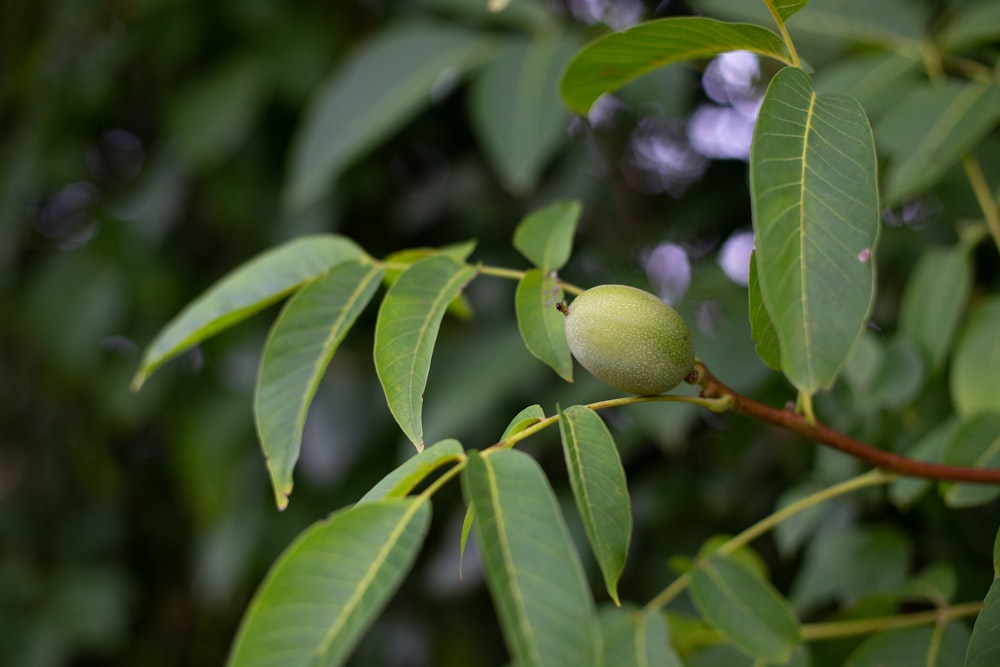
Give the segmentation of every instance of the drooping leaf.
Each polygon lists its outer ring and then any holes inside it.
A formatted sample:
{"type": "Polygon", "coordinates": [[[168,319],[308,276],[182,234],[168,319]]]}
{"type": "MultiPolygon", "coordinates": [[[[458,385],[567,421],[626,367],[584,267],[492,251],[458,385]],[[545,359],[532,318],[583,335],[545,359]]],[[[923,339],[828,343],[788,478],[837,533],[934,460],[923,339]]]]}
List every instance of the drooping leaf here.
{"type": "Polygon", "coordinates": [[[787,19],[792,15],[804,8],[807,4],[809,0],[767,0],[768,4],[774,7],[778,14],[783,19],[787,19]]]}
{"type": "Polygon", "coordinates": [[[386,396],[389,408],[400,427],[420,451],[423,447],[422,404],[432,354],[438,331],[447,306],[475,275],[475,268],[458,263],[446,255],[435,255],[418,261],[400,275],[388,292],[380,308],[375,330],[374,357],[376,370],[386,396]]]}
{"type": "Polygon", "coordinates": [[[758,284],[779,341],[782,371],[798,389],[810,393],[830,387],[862,330],[874,298],[874,254],[879,232],[879,210],[874,143],[864,112],[855,100],[839,96],[817,96],[808,75],[796,68],[785,68],[774,77],[765,96],[752,143],[750,173],[758,284]]]}
{"type": "Polygon", "coordinates": [[[655,69],[683,61],[702,59],[729,51],[744,50],[770,57],[787,64],[791,62],[783,41],[775,33],[756,25],[724,22],[702,17],[672,17],[642,23],[626,30],[599,38],[582,49],[570,63],[562,79],[560,90],[564,103],[576,113],[586,114],[592,105],[602,94],[614,92],[625,84],[655,69]]]}
{"type": "Polygon", "coordinates": [[[579,46],[568,34],[546,32],[537,33],[531,40],[520,38],[509,41],[500,55],[477,76],[471,87],[470,107],[472,122],[484,151],[505,188],[514,194],[523,195],[534,188],[545,165],[565,141],[569,115],[558,96],[559,77],[579,46]]]}
{"type": "Polygon", "coordinates": [[[948,563],[938,562],[928,566],[909,580],[897,591],[891,592],[903,600],[925,602],[930,602],[939,606],[945,606],[953,600],[958,583],[955,568],[948,563]]]}
{"type": "Polygon", "coordinates": [[[515,248],[545,274],[560,270],[570,258],[573,240],[581,210],[580,202],[573,201],[559,201],[544,208],[534,211],[523,219],[515,230],[513,241],[515,248]]]}
{"type": "Polygon", "coordinates": [[[932,371],[941,367],[951,347],[951,343],[967,305],[972,283],[972,266],[967,253],[962,247],[929,247],[923,253],[906,285],[900,306],[899,319],[900,331],[918,345],[932,371]]]}
{"type": "Polygon", "coordinates": [[[965,660],[965,667],[992,667],[1000,662],[1000,532],[998,532],[994,543],[994,579],[984,599],[984,606],[976,619],[972,632],[965,660]]]}
{"type": "Polygon", "coordinates": [[[583,570],[554,495],[539,465],[529,456],[520,451],[503,449],[491,452],[487,457],[470,450],[468,465],[463,474],[463,488],[475,511],[475,525],[487,581],[512,660],[521,667],[568,665],[586,667],[599,664],[596,612],[583,570]]]}
{"type": "MultiPolygon", "coordinates": [[[[918,440],[906,453],[907,457],[920,461],[941,462],[946,445],[959,422],[953,415],[918,440]]],[[[912,477],[901,477],[890,484],[888,491],[890,500],[899,507],[905,508],[911,506],[930,487],[931,483],[928,479],[912,477]]]]}
{"type": "MultiPolygon", "coordinates": [[[[1000,411],[978,413],[963,420],[951,434],[944,450],[942,459],[943,463],[980,468],[1000,468],[1000,411]]],[[[991,484],[955,483],[945,486],[944,499],[947,504],[953,507],[966,507],[984,504],[1000,496],[1000,485],[991,484]]]]}
{"type": "Polygon", "coordinates": [[[969,631],[962,625],[955,622],[942,626],[930,626],[902,628],[879,632],[866,639],[848,658],[844,667],[911,667],[915,665],[925,665],[929,667],[961,667],[969,641],[969,631]]]}
{"type": "Polygon", "coordinates": [[[558,280],[550,274],[543,274],[540,269],[531,269],[525,273],[518,283],[515,298],[518,327],[526,348],[537,358],[549,366],[568,382],[573,381],[573,362],[566,339],[564,325],[564,316],[556,308],[556,304],[562,300],[563,292],[558,280]]]}
{"type": "Polygon", "coordinates": [[[994,83],[948,81],[942,83],[911,86],[906,93],[878,122],[874,130],[880,149],[891,159],[884,185],[884,203],[892,205],[917,194],[933,185],[995,126],[1000,118],[1000,88],[994,83]]]}
{"type": "Polygon", "coordinates": [[[662,615],[657,612],[644,612],[631,606],[616,607],[608,605],[600,607],[598,615],[601,632],[602,664],[606,667],[682,667],[682,663],[671,646],[669,629],[662,615]]]}
{"type": "Polygon", "coordinates": [[[344,664],[363,633],[370,626],[409,570],[425,537],[431,516],[429,500],[418,498],[387,499],[341,510],[304,531],[276,561],[256,593],[242,621],[227,663],[229,667],[258,667],[266,665],[305,667],[320,664],[331,667],[344,664]]]}
{"type": "Polygon", "coordinates": [[[991,297],[980,302],[973,311],[969,320],[956,345],[950,376],[950,393],[957,411],[962,417],[988,411],[1000,411],[1000,353],[1000,306],[1000,297],[991,297]]]}
{"type": "Polygon", "coordinates": [[[521,410],[518,414],[513,417],[499,440],[504,440],[522,431],[545,418],[544,410],[536,403],[521,410]]]}
{"type": "Polygon", "coordinates": [[[304,283],[315,278],[331,267],[343,261],[365,258],[363,251],[349,239],[335,235],[314,235],[293,240],[270,250],[247,262],[225,276],[187,306],[163,328],[146,350],[141,366],[133,382],[133,388],[138,389],[153,371],[175,355],[244,319],[280,299],[304,283]]]}
{"type": "Polygon", "coordinates": [[[320,199],[339,173],[358,156],[385,139],[432,102],[434,87],[440,84],[442,76],[458,76],[490,57],[493,48],[486,33],[468,31],[452,25],[415,22],[405,22],[380,32],[350,56],[318,90],[294,139],[285,196],[288,207],[299,211],[320,199]]]}
{"type": "Polygon", "coordinates": [[[616,586],[626,563],[632,528],[630,497],[623,467],[613,438],[602,418],[594,411],[584,406],[573,406],[561,411],[560,430],[564,454],[575,501],[594,555],[601,571],[607,591],[616,605],[620,603],[616,586]]]}
{"type": "Polygon", "coordinates": [[[756,251],[752,251],[750,259],[748,285],[748,293],[750,314],[751,333],[756,351],[761,360],[770,368],[777,371],[781,371],[780,349],[778,339],[772,322],[764,305],[760,292],[756,263],[756,251]]]}
{"type": "Polygon", "coordinates": [[[456,439],[445,439],[430,446],[410,458],[386,475],[359,500],[358,504],[373,502],[385,498],[402,497],[408,494],[432,473],[446,464],[460,461],[464,456],[464,448],[456,439]]]}
{"type": "Polygon", "coordinates": [[[724,636],[744,651],[757,658],[779,663],[789,660],[793,650],[800,640],[798,622],[787,601],[768,582],[740,564],[727,557],[716,554],[707,559],[701,560],[690,573],[691,592],[695,604],[706,620],[721,631],[724,636]]]}
{"type": "Polygon", "coordinates": [[[938,36],[938,44],[946,51],[958,51],[997,41],[1000,37],[1000,6],[993,0],[982,0],[967,6],[953,8],[953,17],[945,26],[938,36]]]}
{"type": "Polygon", "coordinates": [[[292,488],[292,473],[299,456],[302,434],[308,409],[326,369],[337,348],[358,316],[374,295],[382,275],[382,269],[376,265],[348,260],[332,268],[327,274],[308,284],[288,302],[272,328],[263,352],[256,388],[254,412],[259,435],[279,510],[286,508],[292,488]]]}

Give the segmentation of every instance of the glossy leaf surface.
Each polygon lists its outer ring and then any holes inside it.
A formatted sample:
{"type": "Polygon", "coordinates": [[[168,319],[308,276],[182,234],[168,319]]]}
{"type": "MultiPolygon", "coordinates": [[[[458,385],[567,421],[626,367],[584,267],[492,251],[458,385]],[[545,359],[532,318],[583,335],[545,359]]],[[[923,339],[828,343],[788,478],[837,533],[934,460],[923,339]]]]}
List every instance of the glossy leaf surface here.
{"type": "Polygon", "coordinates": [[[559,424],[564,455],[575,500],[591,547],[603,576],[607,591],[614,602],[619,603],[617,584],[625,565],[631,536],[632,520],[630,497],[624,470],[613,437],[601,417],[594,411],[584,406],[572,406],[562,411],[559,424]]]}
{"type": "Polygon", "coordinates": [[[292,473],[299,456],[302,434],[308,409],[326,369],[338,346],[378,288],[383,271],[379,266],[350,260],[335,266],[325,275],[307,285],[288,302],[273,326],[264,349],[258,376],[254,410],[257,428],[279,510],[286,508],[292,488],[292,473]]]}
{"type": "Polygon", "coordinates": [[[840,96],[817,96],[807,73],[788,67],[776,75],[767,90],[753,140],[750,175],[756,248],[756,265],[761,294],[779,340],[782,370],[798,389],[810,393],[831,386],[867,319],[874,297],[874,251],[879,232],[879,212],[874,145],[865,114],[856,101],[840,96]]]}
{"type": "Polygon", "coordinates": [[[583,570],[553,493],[539,465],[528,455],[516,450],[498,450],[485,457],[470,450],[468,465],[463,474],[463,488],[474,509],[476,530],[487,581],[512,660],[522,667],[558,666],[569,665],[587,667],[599,664],[596,612],[583,570]]]}
{"type": "Polygon", "coordinates": [[[402,273],[388,292],[380,308],[375,331],[374,356],[376,370],[386,396],[389,408],[400,427],[420,451],[423,447],[422,404],[433,350],[440,324],[448,305],[475,275],[475,268],[458,263],[446,255],[435,255],[419,261],[402,273]]]}
{"type": "Polygon", "coordinates": [[[364,257],[363,251],[352,241],[344,237],[333,235],[314,235],[293,240],[270,250],[247,262],[225,276],[187,306],[172,320],[168,323],[147,348],[139,371],[133,381],[133,388],[140,387],[148,375],[173,356],[246,318],[278,300],[304,283],[318,276],[331,267],[341,262],[364,257]]]}
{"type": "Polygon", "coordinates": [[[791,63],[784,43],[773,32],[756,25],[724,22],[700,17],[674,17],[645,22],[621,32],[609,34],[594,41],[581,50],[568,66],[561,83],[561,92],[564,102],[576,113],[585,114],[602,94],[616,91],[625,84],[654,70],[674,63],[705,58],[730,51],[743,50],[774,58],[782,62],[791,63]]]}
{"type": "Polygon", "coordinates": [[[383,500],[342,510],[315,524],[300,535],[275,562],[254,597],[241,624],[228,663],[229,667],[305,667],[320,664],[331,667],[344,664],[363,633],[372,623],[409,570],[424,539],[430,520],[430,502],[422,498],[383,500]]]}

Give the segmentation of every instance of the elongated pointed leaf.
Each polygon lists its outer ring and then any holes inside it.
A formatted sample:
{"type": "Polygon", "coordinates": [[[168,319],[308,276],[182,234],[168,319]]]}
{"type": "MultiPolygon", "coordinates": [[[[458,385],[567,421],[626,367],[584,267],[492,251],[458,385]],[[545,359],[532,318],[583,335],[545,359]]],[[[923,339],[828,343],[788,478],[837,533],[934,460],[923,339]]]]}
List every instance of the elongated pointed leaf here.
{"type": "Polygon", "coordinates": [[[957,412],[961,415],[968,416],[981,412],[1000,411],[1000,334],[1000,297],[992,297],[977,304],[956,346],[950,376],[950,393],[957,412]]]}
{"type": "Polygon", "coordinates": [[[578,114],[586,114],[601,94],[613,92],[629,82],[656,69],[675,63],[706,58],[729,51],[746,50],[791,64],[785,45],[776,34],[760,26],[740,23],[728,23],[701,17],[673,17],[642,23],[623,32],[606,35],[585,46],[569,65],[562,79],[560,91],[567,106],[578,114]]]}
{"type": "Polygon", "coordinates": [[[994,579],[985,597],[984,608],[980,611],[973,628],[966,656],[965,667],[992,667],[1000,662],[1000,532],[998,532],[994,543],[994,579]]]}
{"type": "Polygon", "coordinates": [[[831,386],[867,319],[874,297],[874,256],[880,217],[877,189],[875,152],[871,132],[863,111],[855,101],[842,96],[817,96],[808,75],[796,68],[786,68],[776,75],[767,90],[753,139],[750,173],[758,282],[779,341],[782,371],[798,389],[810,393],[831,386]]]}
{"type": "Polygon", "coordinates": [[[601,632],[602,664],[607,667],[682,667],[682,663],[670,645],[670,632],[664,617],[658,612],[649,613],[630,607],[602,606],[599,611],[599,620],[601,632]]]}
{"type": "Polygon", "coordinates": [[[972,282],[972,265],[967,253],[962,247],[930,247],[925,250],[907,283],[900,306],[899,321],[900,331],[917,344],[933,372],[943,364],[969,299],[972,282]]]}
{"type": "Polygon", "coordinates": [[[521,667],[562,666],[586,667],[598,664],[596,612],[583,570],[554,495],[540,467],[530,456],[518,451],[503,449],[484,457],[470,450],[468,465],[463,475],[463,488],[475,511],[477,536],[481,550],[486,577],[507,645],[514,662],[521,667]]]}
{"type": "Polygon", "coordinates": [[[538,33],[530,40],[521,38],[508,42],[502,53],[477,76],[471,87],[470,108],[473,124],[484,151],[505,188],[515,194],[525,194],[534,188],[545,165],[565,141],[570,116],[558,96],[558,79],[578,47],[577,40],[568,35],[547,31],[538,33]]]}
{"type": "Polygon", "coordinates": [[[515,230],[513,241],[515,248],[545,274],[560,270],[570,258],[573,240],[581,210],[580,202],[573,201],[560,201],[531,213],[520,222],[515,230]]]}
{"type": "Polygon", "coordinates": [[[419,261],[403,272],[388,292],[379,311],[375,332],[374,355],[376,370],[385,393],[390,410],[401,428],[419,450],[423,449],[422,404],[432,353],[441,321],[448,305],[475,275],[475,268],[458,263],[445,255],[435,255],[419,261]]]}
{"type": "Polygon", "coordinates": [[[751,333],[756,351],[761,360],[769,367],[776,371],[781,371],[780,347],[774,327],[763,301],[760,290],[756,265],[756,251],[752,251],[749,268],[748,287],[751,333]]]}
{"type": "Polygon", "coordinates": [[[756,658],[778,663],[787,662],[800,638],[798,623],[788,602],[765,580],[731,559],[716,554],[699,562],[691,572],[691,591],[695,604],[706,620],[717,628],[734,644],[756,658]]]}
{"type": "Polygon", "coordinates": [[[955,623],[941,626],[900,628],[876,633],[864,641],[845,661],[844,667],[912,667],[916,665],[931,667],[961,667],[969,641],[969,632],[963,625],[955,623]]]}
{"type": "MultiPolygon", "coordinates": [[[[502,441],[521,432],[545,418],[544,410],[536,403],[521,410],[510,422],[499,439],[502,441]]],[[[474,508],[470,505],[467,509],[464,519],[460,543],[460,568],[474,519],[474,508]]]]}
{"type": "MultiPolygon", "coordinates": [[[[983,468],[1000,468],[1000,412],[986,412],[977,414],[964,420],[951,434],[943,454],[943,461],[948,464],[983,468]]],[[[953,507],[966,507],[984,504],[1000,496],[1000,486],[993,484],[956,483],[948,487],[944,494],[945,503],[953,507]]]]}
{"type": "Polygon", "coordinates": [[[611,434],[599,414],[584,406],[573,406],[561,412],[560,427],[564,455],[575,500],[591,547],[601,571],[608,592],[614,602],[619,605],[617,584],[626,562],[632,527],[630,498],[625,475],[618,451],[611,434]]]}
{"type": "Polygon", "coordinates": [[[276,561],[255,595],[243,619],[227,664],[231,667],[310,667],[317,664],[332,667],[344,664],[363,633],[372,623],[409,570],[425,537],[431,516],[429,500],[423,498],[385,499],[337,512],[303,532],[276,561]]]}
{"type": "Polygon", "coordinates": [[[294,210],[302,209],[318,200],[340,172],[358,156],[383,140],[432,102],[432,90],[444,75],[455,77],[490,57],[492,45],[485,33],[467,31],[451,25],[413,22],[406,22],[382,31],[353,54],[318,91],[294,140],[286,190],[287,203],[294,210]]]}
{"type": "Polygon", "coordinates": [[[562,300],[563,292],[559,283],[553,276],[543,274],[540,269],[533,269],[526,272],[518,283],[515,298],[518,327],[526,348],[538,359],[549,366],[568,382],[573,381],[573,368],[572,359],[565,335],[564,316],[556,308],[556,304],[562,300]]]}
{"type": "Polygon", "coordinates": [[[254,409],[257,428],[279,509],[286,508],[292,488],[292,473],[300,452],[302,433],[308,409],[327,367],[337,348],[358,316],[371,299],[379,285],[383,270],[377,266],[350,260],[333,267],[326,275],[307,285],[288,302],[272,328],[263,353],[257,384],[254,409]]]}
{"type": "Polygon", "coordinates": [[[358,504],[376,501],[385,498],[402,497],[407,495],[437,469],[449,463],[459,462],[464,456],[464,449],[459,441],[452,439],[445,439],[434,444],[413,456],[385,476],[359,500],[358,504]]]}
{"type": "Polygon", "coordinates": [[[293,240],[264,253],[237,268],[222,278],[183,310],[160,332],[146,350],[142,364],[133,382],[133,388],[138,389],[148,375],[165,362],[182,351],[240,321],[280,299],[304,283],[315,278],[331,267],[346,260],[364,258],[364,252],[348,238],[334,235],[313,235],[293,240]]]}
{"type": "Polygon", "coordinates": [[[545,418],[544,412],[540,405],[534,404],[523,409],[511,420],[500,439],[502,441],[522,431],[545,418]]]}
{"type": "Polygon", "coordinates": [[[948,81],[944,83],[912,86],[880,120],[874,129],[880,149],[890,157],[890,166],[884,184],[885,204],[895,204],[932,186],[994,127],[1000,119],[1000,88],[994,83],[948,81]]]}

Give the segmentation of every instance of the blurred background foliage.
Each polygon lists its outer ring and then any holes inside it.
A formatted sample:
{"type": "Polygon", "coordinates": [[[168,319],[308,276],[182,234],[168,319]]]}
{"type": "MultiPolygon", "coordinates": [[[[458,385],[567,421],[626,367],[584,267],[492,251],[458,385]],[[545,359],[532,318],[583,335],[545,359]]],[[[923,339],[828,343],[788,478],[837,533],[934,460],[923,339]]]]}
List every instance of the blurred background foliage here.
{"type": "MultiPolygon", "coordinates": [[[[522,215],[557,198],[580,198],[585,212],[573,259],[562,276],[581,286],[620,281],[657,290],[693,322],[699,357],[732,386],[779,405],[794,394],[754,355],[746,312],[746,257],[752,242],[745,159],[767,66],[744,53],[662,70],[601,101],[586,122],[565,112],[556,95],[559,73],[576,48],[601,32],[658,16],[715,11],[727,18],[756,3],[517,0],[502,14],[488,14],[485,0],[319,2],[146,0],[95,2],[43,0],[0,4],[0,663],[14,665],[216,665],[223,661],[242,611],[269,564],[304,526],[357,498],[411,450],[388,414],[371,362],[372,309],[338,352],[312,407],[290,508],[276,513],[250,414],[255,372],[270,318],[260,315],[174,361],[134,395],[127,386],[142,347],[181,307],[231,268],[282,240],[318,230],[345,233],[377,257],[405,248],[479,239],[473,260],[522,269],[526,264],[509,243],[522,215]],[[336,155],[315,155],[324,140],[343,143],[336,155]]],[[[633,494],[636,531],[622,597],[643,602],[670,579],[670,558],[693,555],[708,536],[740,530],[782,503],[861,470],[857,463],[748,420],[702,414],[690,406],[647,404],[605,414],[621,447],[633,494]]],[[[830,503],[756,545],[773,577],[807,620],[895,609],[874,595],[933,562],[947,562],[959,600],[980,599],[989,582],[998,505],[952,511],[931,495],[899,508],[875,491],[830,503]]],[[[822,419],[889,449],[905,450],[950,413],[945,370],[924,366],[911,346],[890,344],[907,278],[927,245],[955,245],[966,220],[981,217],[967,181],[954,169],[932,191],[886,211],[879,261],[879,295],[863,358],[818,405],[822,419]],[[871,363],[882,358],[879,374],[890,386],[872,384],[871,363]]],[[[513,283],[481,277],[469,289],[472,320],[445,322],[432,368],[424,418],[428,441],[456,436],[468,447],[488,446],[521,407],[539,401],[546,409],[608,397],[607,390],[580,371],[568,386],[524,350],[513,318],[513,283]]],[[[454,488],[438,503],[433,531],[413,575],[362,644],[353,665],[500,665],[505,651],[472,556],[458,577],[458,536],[464,509],[454,488]]],[[[831,89],[851,89],[850,67],[893,52],[876,41],[821,37],[804,19],[796,44],[831,89]]],[[[975,2],[897,0],[882,17],[903,32],[936,26],[975,2]]],[[[971,299],[998,289],[997,248],[985,242],[976,249],[971,299]]],[[[548,432],[527,444],[565,492],[555,437],[548,432]]],[[[983,141],[979,155],[991,183],[1000,183],[1000,153],[995,132],[983,141]]],[[[865,102],[874,123],[896,100],[879,87],[865,102]]],[[[816,664],[835,664],[856,641],[845,641],[814,657],[816,664]]]]}

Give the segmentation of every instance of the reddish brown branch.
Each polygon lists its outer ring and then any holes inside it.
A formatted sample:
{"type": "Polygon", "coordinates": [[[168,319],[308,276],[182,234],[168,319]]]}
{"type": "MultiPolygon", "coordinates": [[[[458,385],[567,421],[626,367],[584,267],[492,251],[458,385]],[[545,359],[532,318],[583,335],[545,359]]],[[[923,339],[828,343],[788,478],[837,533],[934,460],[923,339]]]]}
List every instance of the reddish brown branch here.
{"type": "Polygon", "coordinates": [[[714,377],[699,360],[688,381],[701,387],[702,396],[708,398],[731,398],[731,410],[772,423],[868,462],[879,468],[909,476],[940,480],[980,483],[1000,483],[1000,469],[985,469],[941,464],[919,461],[879,449],[849,437],[820,423],[811,424],[801,415],[791,410],[777,409],[760,403],[733,390],[714,377]]]}

